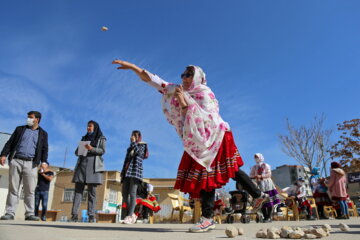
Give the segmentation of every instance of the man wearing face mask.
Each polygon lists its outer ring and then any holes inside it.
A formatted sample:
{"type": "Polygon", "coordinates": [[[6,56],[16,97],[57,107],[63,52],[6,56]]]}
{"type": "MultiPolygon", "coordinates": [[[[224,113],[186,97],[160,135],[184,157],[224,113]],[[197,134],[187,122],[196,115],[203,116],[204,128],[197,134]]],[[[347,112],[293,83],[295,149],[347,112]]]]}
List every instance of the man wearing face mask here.
{"type": "Polygon", "coordinates": [[[41,113],[36,111],[30,111],[28,114],[27,125],[17,127],[10,138],[5,145],[0,155],[0,163],[3,167],[5,165],[7,155],[9,162],[9,186],[5,211],[5,215],[0,218],[0,220],[13,220],[15,215],[17,205],[19,196],[19,188],[21,181],[23,182],[25,213],[25,220],[30,221],[39,221],[39,217],[34,216],[34,195],[37,182],[38,167],[40,163],[47,162],[48,154],[48,136],[46,131],[42,129],[39,125],[41,118],[41,113]]]}

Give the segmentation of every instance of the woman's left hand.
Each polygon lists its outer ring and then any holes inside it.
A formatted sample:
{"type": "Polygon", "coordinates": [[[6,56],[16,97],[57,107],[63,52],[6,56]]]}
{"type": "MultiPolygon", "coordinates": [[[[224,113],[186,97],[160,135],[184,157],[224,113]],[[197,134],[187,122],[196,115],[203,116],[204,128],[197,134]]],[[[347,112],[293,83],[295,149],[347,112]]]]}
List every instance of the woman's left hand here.
{"type": "Polygon", "coordinates": [[[86,149],[91,150],[92,150],[93,147],[89,144],[86,144],[85,147],[86,149]]]}
{"type": "Polygon", "coordinates": [[[183,88],[181,85],[175,89],[175,95],[182,107],[185,106],[186,106],[186,102],[184,98],[184,95],[183,88]]]}
{"type": "Polygon", "coordinates": [[[184,98],[183,93],[183,89],[181,85],[180,86],[175,88],[175,96],[179,99],[177,100],[181,101],[179,100],[184,98]]]}

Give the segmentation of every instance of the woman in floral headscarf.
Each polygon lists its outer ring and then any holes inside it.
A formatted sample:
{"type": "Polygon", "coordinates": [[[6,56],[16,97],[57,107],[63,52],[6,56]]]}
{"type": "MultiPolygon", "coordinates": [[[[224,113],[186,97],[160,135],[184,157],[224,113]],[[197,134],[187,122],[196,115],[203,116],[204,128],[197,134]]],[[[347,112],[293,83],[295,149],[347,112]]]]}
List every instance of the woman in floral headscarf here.
{"type": "Polygon", "coordinates": [[[274,184],[271,178],[271,169],[270,165],[264,162],[264,158],[262,154],[261,153],[257,153],[254,155],[254,159],[256,163],[251,169],[250,176],[250,178],[254,179],[258,185],[261,191],[265,192],[265,193],[269,194],[269,201],[266,202],[262,207],[262,211],[264,218],[264,222],[271,222],[272,218],[273,208],[275,205],[280,203],[280,199],[278,197],[278,193],[274,184]]]}
{"type": "Polygon", "coordinates": [[[119,64],[118,69],[128,69],[134,71],[142,80],[155,88],[163,95],[162,100],[163,111],[167,119],[175,128],[183,143],[184,149],[184,153],[179,165],[175,188],[183,192],[190,193],[191,197],[200,197],[202,204],[202,217],[199,223],[189,229],[192,232],[203,232],[215,228],[213,218],[213,212],[215,196],[215,189],[222,187],[232,178],[241,184],[256,200],[254,206],[255,210],[259,210],[267,195],[261,192],[251,180],[243,171],[239,169],[243,164],[242,160],[235,144],[233,138],[229,125],[223,120],[219,114],[219,106],[214,94],[206,84],[205,74],[200,67],[194,66],[188,66],[181,76],[182,80],[182,85],[174,85],[163,80],[159,77],[129,62],[114,59],[113,64],[119,64]]]}

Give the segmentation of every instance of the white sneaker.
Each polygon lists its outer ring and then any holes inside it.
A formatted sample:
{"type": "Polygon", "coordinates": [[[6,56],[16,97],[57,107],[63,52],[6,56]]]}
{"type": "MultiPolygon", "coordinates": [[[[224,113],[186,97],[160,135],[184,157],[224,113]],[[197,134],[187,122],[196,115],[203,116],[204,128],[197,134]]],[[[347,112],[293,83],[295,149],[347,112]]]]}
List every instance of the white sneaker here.
{"type": "Polygon", "coordinates": [[[131,216],[131,220],[132,224],[135,224],[137,220],[137,216],[138,215],[134,214],[131,216]]]}
{"type": "Polygon", "coordinates": [[[215,223],[213,219],[211,218],[209,218],[201,217],[199,222],[194,225],[190,228],[189,227],[189,232],[193,232],[196,233],[201,232],[205,232],[212,229],[215,229],[215,223]]]}
{"type": "Polygon", "coordinates": [[[125,218],[123,223],[126,224],[132,224],[136,223],[137,217],[135,214],[130,215],[132,216],[126,216],[126,218],[125,218]]]}
{"type": "Polygon", "coordinates": [[[123,222],[123,224],[133,224],[132,221],[132,217],[130,216],[126,216],[123,222]]]}

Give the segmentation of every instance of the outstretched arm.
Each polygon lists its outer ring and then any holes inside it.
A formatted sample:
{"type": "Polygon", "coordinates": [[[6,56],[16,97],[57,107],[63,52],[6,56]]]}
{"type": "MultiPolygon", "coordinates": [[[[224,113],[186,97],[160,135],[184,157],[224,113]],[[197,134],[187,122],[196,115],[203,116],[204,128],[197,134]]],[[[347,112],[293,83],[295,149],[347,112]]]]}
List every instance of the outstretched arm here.
{"type": "Polygon", "coordinates": [[[120,60],[117,59],[112,62],[112,64],[118,64],[120,65],[117,69],[131,70],[135,72],[139,77],[139,78],[145,82],[150,82],[151,80],[147,73],[146,74],[145,70],[139,67],[132,63],[120,60]]]}

